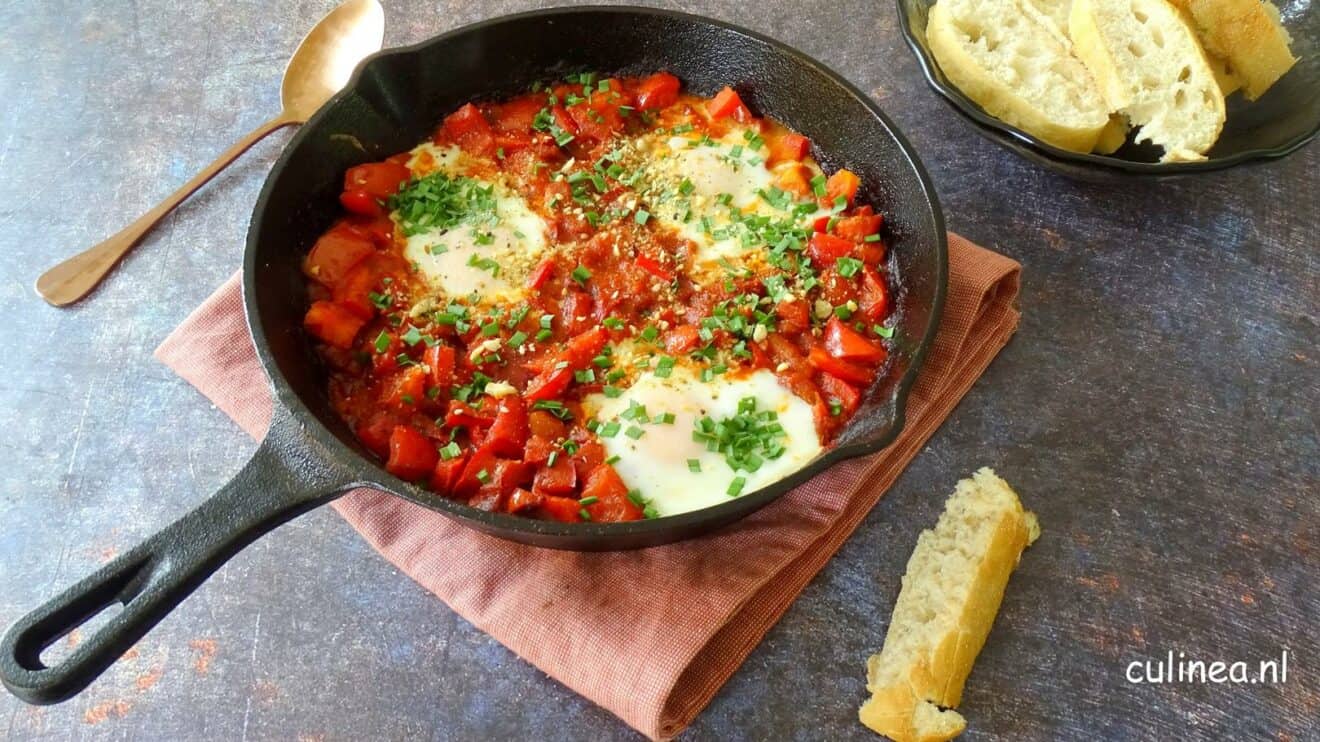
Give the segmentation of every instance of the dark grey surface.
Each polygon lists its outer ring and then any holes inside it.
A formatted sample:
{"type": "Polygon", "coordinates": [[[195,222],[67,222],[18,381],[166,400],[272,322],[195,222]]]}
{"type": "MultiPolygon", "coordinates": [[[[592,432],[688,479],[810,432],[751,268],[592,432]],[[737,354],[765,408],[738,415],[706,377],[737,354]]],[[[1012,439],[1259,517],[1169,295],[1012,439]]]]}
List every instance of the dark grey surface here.
{"type": "MultiPolygon", "coordinates": [[[[682,4],[776,36],[833,66],[880,101],[921,152],[940,190],[951,229],[1024,261],[1023,322],[1018,335],[916,461],[686,734],[690,738],[870,738],[855,720],[865,656],[879,647],[902,568],[920,528],[931,526],[953,481],[981,465],[995,465],[1040,515],[1046,534],[1025,557],[963,699],[969,739],[1318,739],[1320,715],[1320,504],[1317,242],[1320,152],[1313,146],[1280,163],[1164,184],[1084,185],[1046,173],[979,138],[923,85],[886,4],[770,2],[753,5],[682,4]],[[1206,660],[1265,660],[1289,649],[1289,679],[1277,685],[1132,685],[1123,679],[1127,663],[1181,651],[1206,660]]],[[[7,465],[0,474],[0,624],[17,616],[190,508],[235,473],[255,445],[192,389],[150,358],[156,343],[238,266],[250,206],[284,134],[261,146],[171,217],[89,301],[64,312],[44,306],[30,288],[40,269],[122,226],[276,108],[282,62],[304,32],[332,2],[288,3],[0,3],[0,345],[0,426],[7,465]]],[[[618,721],[514,657],[378,558],[338,517],[323,509],[280,529],[234,559],[82,697],[57,707],[30,708],[5,695],[0,726],[13,739],[468,739],[485,737],[607,739],[635,736],[618,721]]],[[[457,6],[395,1],[387,6],[387,44],[400,44],[531,3],[457,6]]]]}

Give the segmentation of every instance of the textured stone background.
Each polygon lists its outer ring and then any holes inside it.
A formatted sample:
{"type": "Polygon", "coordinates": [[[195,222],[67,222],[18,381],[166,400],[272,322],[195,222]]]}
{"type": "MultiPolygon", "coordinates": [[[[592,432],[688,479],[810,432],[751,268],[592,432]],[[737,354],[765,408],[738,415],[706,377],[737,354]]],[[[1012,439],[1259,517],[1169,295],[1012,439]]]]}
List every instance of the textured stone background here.
{"type": "MultiPolygon", "coordinates": [[[[903,563],[956,479],[983,464],[995,465],[1040,515],[1046,534],[1024,559],[964,699],[970,739],[1319,739],[1320,503],[1317,215],[1320,147],[1281,162],[1165,184],[1085,185],[1050,174],[984,141],[925,88],[888,3],[765,0],[745,6],[700,1],[677,4],[776,36],[834,67],[880,101],[920,151],[941,193],[950,227],[1025,263],[1020,333],[932,442],[686,735],[692,739],[869,738],[856,722],[864,657],[880,645],[903,563]],[[1261,659],[1292,651],[1289,682],[1276,686],[1134,686],[1122,679],[1127,662],[1178,650],[1209,659],[1261,659]]],[[[149,354],[166,333],[238,266],[251,204],[286,133],[263,144],[163,223],[91,300],[64,312],[46,307],[30,288],[40,270],[129,221],[278,107],[278,83],[286,55],[332,2],[5,2],[0,2],[0,362],[0,624],[5,624],[194,505],[238,469],[254,444],[149,354]]],[[[85,694],[58,707],[34,708],[0,697],[0,729],[13,739],[467,739],[480,738],[623,739],[635,736],[614,718],[527,666],[382,561],[338,518],[323,509],[282,528],[236,557],[85,694]]],[[[470,21],[532,6],[535,2],[438,3],[387,1],[387,45],[410,43],[470,21]]]]}

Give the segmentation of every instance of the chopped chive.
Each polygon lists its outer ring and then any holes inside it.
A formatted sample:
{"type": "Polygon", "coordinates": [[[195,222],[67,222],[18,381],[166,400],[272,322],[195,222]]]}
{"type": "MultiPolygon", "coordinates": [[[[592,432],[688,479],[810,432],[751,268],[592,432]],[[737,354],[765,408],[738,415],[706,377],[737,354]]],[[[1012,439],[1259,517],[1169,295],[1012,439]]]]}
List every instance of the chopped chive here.
{"type": "Polygon", "coordinates": [[[390,342],[390,337],[383,329],[374,341],[374,347],[378,353],[384,353],[389,348],[390,342]]]}
{"type": "Polygon", "coordinates": [[[579,499],[579,505],[584,506],[588,506],[594,504],[600,500],[597,496],[589,496],[579,499]]]}
{"type": "Polygon", "coordinates": [[[439,454],[442,459],[447,461],[461,455],[461,449],[457,443],[452,441],[439,449],[439,454]]]}
{"type": "Polygon", "coordinates": [[[746,477],[738,476],[731,481],[726,491],[727,495],[735,497],[738,496],[742,491],[746,483],[746,477]]]}
{"type": "Polygon", "coordinates": [[[700,473],[702,470],[700,461],[697,459],[688,459],[687,464],[688,468],[691,472],[700,473]]]}

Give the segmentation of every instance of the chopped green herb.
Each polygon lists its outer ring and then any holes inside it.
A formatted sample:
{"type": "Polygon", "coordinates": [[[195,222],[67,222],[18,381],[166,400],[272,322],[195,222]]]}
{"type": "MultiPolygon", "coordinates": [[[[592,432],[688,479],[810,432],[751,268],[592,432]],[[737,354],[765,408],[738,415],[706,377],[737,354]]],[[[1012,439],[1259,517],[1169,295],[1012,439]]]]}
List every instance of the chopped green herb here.
{"type": "Polygon", "coordinates": [[[374,341],[374,347],[377,353],[383,353],[388,350],[390,343],[390,337],[383,329],[374,341]]]}

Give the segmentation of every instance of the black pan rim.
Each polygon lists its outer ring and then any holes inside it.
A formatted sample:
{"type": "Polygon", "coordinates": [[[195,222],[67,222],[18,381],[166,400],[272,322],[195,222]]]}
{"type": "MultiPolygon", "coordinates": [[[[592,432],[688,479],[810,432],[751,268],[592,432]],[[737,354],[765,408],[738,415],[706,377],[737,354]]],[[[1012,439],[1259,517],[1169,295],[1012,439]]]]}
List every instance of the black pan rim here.
{"type": "Polygon", "coordinates": [[[912,146],[886,114],[857,87],[819,61],[779,41],[731,23],[679,11],[636,6],[608,6],[594,5],[541,9],[496,17],[459,27],[412,45],[382,50],[363,60],[346,85],[293,135],[272,167],[254,206],[246,242],[242,278],[244,310],[250,335],[274,395],[274,404],[284,406],[305,431],[357,477],[354,486],[369,487],[397,495],[488,533],[515,532],[531,537],[583,541],[655,537],[674,532],[689,533],[700,526],[714,522],[728,522],[754,512],[838,461],[880,451],[894,441],[905,425],[907,399],[941,322],[947,291],[948,260],[945,222],[934,184],[912,146]],[[368,68],[381,59],[412,54],[424,48],[498,24],[524,19],[595,13],[654,16],[717,27],[761,42],[777,53],[795,59],[844,90],[887,128],[903,152],[927,197],[935,230],[937,268],[935,294],[929,321],[908,367],[894,388],[894,423],[886,435],[875,440],[835,447],[790,476],[727,503],[661,518],[617,523],[572,524],[538,520],[479,510],[400,480],[341,441],[322,424],[281,375],[260,323],[253,285],[257,278],[257,243],[274,183],[302,142],[314,133],[315,125],[332,108],[354,94],[368,68]]]}
{"type": "Polygon", "coordinates": [[[1245,164],[1278,160],[1299,150],[1320,135],[1320,120],[1308,131],[1276,147],[1248,149],[1226,157],[1191,162],[1150,163],[1091,153],[1082,153],[1061,149],[990,115],[953,85],[944,83],[940,78],[939,65],[915,34],[905,0],[895,0],[901,34],[915,57],[927,83],[949,106],[972,122],[979,133],[1025,157],[1050,165],[1064,165],[1108,173],[1151,177],[1185,175],[1218,171],[1245,164]]]}

